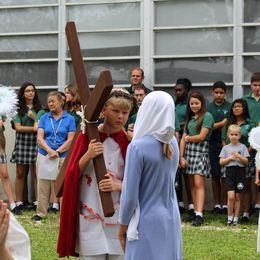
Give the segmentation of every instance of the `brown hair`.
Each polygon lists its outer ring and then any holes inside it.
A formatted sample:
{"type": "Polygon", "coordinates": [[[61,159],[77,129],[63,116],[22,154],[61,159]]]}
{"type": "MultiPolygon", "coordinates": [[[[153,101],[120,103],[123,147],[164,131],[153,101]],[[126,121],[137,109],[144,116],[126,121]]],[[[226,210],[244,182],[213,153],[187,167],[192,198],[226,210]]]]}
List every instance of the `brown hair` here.
{"type": "Polygon", "coordinates": [[[192,91],[194,92],[191,92],[188,98],[187,104],[186,115],[186,121],[185,125],[186,129],[187,127],[188,122],[193,118],[191,117],[195,115],[194,114],[191,109],[189,103],[191,98],[195,98],[199,100],[201,103],[201,109],[198,115],[196,127],[197,131],[200,131],[201,129],[203,118],[206,112],[206,105],[204,97],[201,92],[197,91],[192,91]]]}
{"type": "Polygon", "coordinates": [[[72,96],[72,100],[70,101],[66,101],[65,104],[65,110],[73,112],[74,111],[79,111],[81,103],[79,98],[78,87],[75,85],[67,85],[67,87],[65,87],[65,91],[67,89],[71,95],[72,96]]]}
{"type": "Polygon", "coordinates": [[[132,72],[135,70],[141,71],[141,76],[144,77],[144,72],[142,68],[138,67],[133,67],[135,68],[132,68],[130,72],[130,76],[132,76],[132,72]]]}
{"type": "Polygon", "coordinates": [[[255,81],[260,81],[260,72],[254,72],[251,77],[251,83],[253,83],[255,81]]]}

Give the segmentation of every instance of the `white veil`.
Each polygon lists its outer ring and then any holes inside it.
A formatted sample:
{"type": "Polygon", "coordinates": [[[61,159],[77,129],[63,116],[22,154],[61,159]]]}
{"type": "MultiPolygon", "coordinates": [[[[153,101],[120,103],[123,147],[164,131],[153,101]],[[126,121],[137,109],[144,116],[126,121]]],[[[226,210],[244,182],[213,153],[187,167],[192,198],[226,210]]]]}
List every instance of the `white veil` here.
{"type": "Polygon", "coordinates": [[[174,102],[172,98],[168,93],[161,91],[155,91],[148,94],[144,99],[138,111],[137,118],[134,127],[134,132],[133,139],[141,137],[145,135],[152,135],[154,138],[163,143],[170,143],[174,135],[175,131],[175,107],[174,102]]]}

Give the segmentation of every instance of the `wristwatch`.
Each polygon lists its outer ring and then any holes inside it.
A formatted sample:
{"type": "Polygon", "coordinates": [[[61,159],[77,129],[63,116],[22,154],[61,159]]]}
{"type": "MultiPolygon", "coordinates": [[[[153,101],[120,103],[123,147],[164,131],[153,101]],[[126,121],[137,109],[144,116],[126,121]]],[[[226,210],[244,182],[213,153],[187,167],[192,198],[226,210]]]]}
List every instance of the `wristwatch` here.
{"type": "Polygon", "coordinates": [[[61,153],[59,150],[60,149],[56,149],[56,151],[59,155],[60,157],[61,153]]]}

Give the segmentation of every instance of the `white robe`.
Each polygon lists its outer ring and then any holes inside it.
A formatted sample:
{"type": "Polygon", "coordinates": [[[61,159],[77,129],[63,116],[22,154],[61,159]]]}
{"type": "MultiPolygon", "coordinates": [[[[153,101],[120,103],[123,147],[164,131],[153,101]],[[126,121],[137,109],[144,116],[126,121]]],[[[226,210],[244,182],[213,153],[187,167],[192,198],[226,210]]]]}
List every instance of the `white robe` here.
{"type": "Polygon", "coordinates": [[[9,227],[7,236],[6,241],[6,245],[10,252],[10,253],[14,259],[15,260],[29,260],[31,259],[31,255],[30,240],[28,235],[24,229],[18,222],[11,212],[10,211],[10,216],[9,227]]]}
{"type": "MultiPolygon", "coordinates": [[[[80,189],[80,206],[81,204],[79,220],[79,235],[76,248],[76,251],[81,255],[87,256],[92,255],[110,254],[117,255],[123,255],[123,253],[117,233],[118,233],[118,220],[119,208],[120,192],[111,192],[113,203],[114,203],[115,213],[112,217],[108,218],[104,217],[97,184],[95,173],[92,161],[91,161],[85,170],[81,180],[80,189]]],[[[115,181],[122,182],[124,169],[124,162],[119,145],[112,138],[108,138],[103,142],[104,150],[104,158],[107,170],[111,175],[115,181]]]]}

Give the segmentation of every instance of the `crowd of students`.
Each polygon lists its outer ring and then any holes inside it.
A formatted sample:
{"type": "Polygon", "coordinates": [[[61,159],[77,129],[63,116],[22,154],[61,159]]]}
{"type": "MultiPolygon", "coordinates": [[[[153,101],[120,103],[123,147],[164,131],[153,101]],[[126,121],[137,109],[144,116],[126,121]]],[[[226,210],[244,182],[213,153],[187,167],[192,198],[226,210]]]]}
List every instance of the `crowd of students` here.
{"type": "Polygon", "coordinates": [[[212,211],[213,214],[228,213],[228,224],[247,223],[252,213],[260,209],[259,191],[256,188],[255,203],[252,207],[252,186],[256,171],[254,162],[255,152],[250,145],[248,139],[249,134],[252,128],[258,126],[260,121],[260,106],[259,102],[260,94],[260,72],[252,73],[251,82],[251,92],[243,97],[235,100],[230,104],[225,98],[227,88],[224,82],[220,81],[214,83],[212,89],[213,101],[207,105],[203,96],[199,91],[193,91],[188,94],[191,87],[191,82],[187,79],[179,79],[176,83],[175,90],[177,98],[176,101],[176,114],[179,119],[181,127],[180,134],[180,162],[179,177],[177,180],[177,190],[180,212],[185,212],[182,193],[182,182],[181,173],[185,181],[187,194],[189,215],[187,220],[192,222],[193,226],[199,226],[203,224],[203,214],[205,199],[205,177],[211,177],[214,205],[212,211]],[[242,143],[246,149],[243,153],[239,149],[240,155],[237,154],[238,151],[232,145],[242,143]],[[241,203],[243,214],[240,220],[238,220],[240,209],[240,192],[242,200],[241,203]],[[243,167],[243,173],[239,179],[235,173],[239,169],[243,167]],[[236,125],[236,141],[232,140],[234,125],[236,125]],[[231,152],[226,153],[222,152],[231,146],[232,146],[231,152]],[[235,202],[236,206],[234,210],[232,206],[235,202]]]}
{"type": "MultiPolygon", "coordinates": [[[[227,87],[223,81],[214,82],[212,89],[213,101],[207,105],[202,92],[192,90],[192,83],[186,78],[178,79],[175,86],[176,105],[172,121],[170,114],[165,120],[167,127],[162,130],[159,118],[145,110],[145,117],[156,120],[155,131],[151,130],[154,125],[146,120],[145,124],[136,123],[137,112],[149,90],[142,83],[144,76],[142,68],[134,68],[131,72],[131,94],[125,90],[114,90],[104,107],[98,128],[100,133],[101,142],[87,139],[87,135],[81,134],[76,140],[68,166],[65,181],[61,217],[61,226],[58,245],[58,252],[60,256],[78,255],[84,256],[99,255],[112,255],[111,259],[122,259],[125,242],[126,230],[131,214],[126,217],[123,206],[119,213],[119,202],[127,147],[131,139],[136,140],[138,130],[144,139],[147,132],[163,144],[164,153],[167,159],[175,158],[179,164],[175,185],[178,196],[179,213],[185,212],[182,190],[184,181],[187,194],[189,218],[193,226],[201,226],[204,221],[203,215],[205,200],[205,177],[211,177],[214,203],[212,214],[227,213],[227,224],[247,223],[253,210],[260,210],[260,193],[256,188],[256,198],[254,207],[252,207],[252,181],[255,175],[254,152],[248,141],[248,135],[253,127],[259,125],[260,119],[259,101],[260,95],[260,72],[253,73],[251,80],[251,92],[243,97],[230,103],[225,98],[227,87]],[[98,190],[112,192],[116,213],[113,218],[104,218],[98,196],[98,190]],[[92,159],[103,153],[108,171],[105,180],[95,183],[92,159]],[[179,144],[180,154],[176,153],[176,148],[171,135],[174,128],[176,138],[179,144]],[[118,227],[118,217],[121,224],[120,240],[115,237],[118,227]],[[242,218],[239,219],[241,207],[243,212],[242,218]],[[174,126],[169,127],[170,120],[174,126]]],[[[38,221],[47,216],[47,212],[59,212],[59,203],[54,193],[53,185],[74,136],[79,117],[76,112],[81,108],[76,86],[67,86],[64,94],[57,91],[49,92],[47,99],[47,107],[43,110],[34,84],[28,82],[23,84],[18,93],[18,112],[13,121],[16,134],[15,145],[10,162],[16,163],[15,195],[16,203],[12,194],[6,166],[7,162],[3,144],[1,151],[1,176],[8,199],[11,212],[21,215],[25,208],[24,202],[28,196],[25,191],[26,176],[30,170],[34,180],[36,214],[31,219],[38,221]]],[[[161,96],[174,108],[173,102],[158,92],[158,95],[150,95],[148,109],[158,108],[162,105],[155,100],[161,96]]],[[[149,165],[153,165],[149,151],[143,152],[139,155],[149,158],[145,165],[139,164],[149,173],[149,165]]],[[[178,255],[177,259],[181,258],[181,234],[177,238],[179,244],[173,254],[178,255]]],[[[163,171],[169,171],[171,178],[175,175],[176,167],[171,171],[167,162],[163,167],[163,171]]],[[[145,247],[136,248],[136,255],[146,251],[145,247]]],[[[169,186],[169,193],[160,195],[175,198],[169,186]]],[[[128,204],[129,193],[123,200],[128,204]]],[[[179,219],[173,219],[174,223],[179,223],[179,219]]],[[[133,212],[135,205],[129,205],[133,212]]],[[[133,169],[129,165],[126,172],[133,169]]],[[[141,192],[146,190],[140,186],[141,192]]],[[[155,198],[156,203],[161,203],[155,198]]],[[[258,184],[260,180],[254,180],[258,184]]]]}

